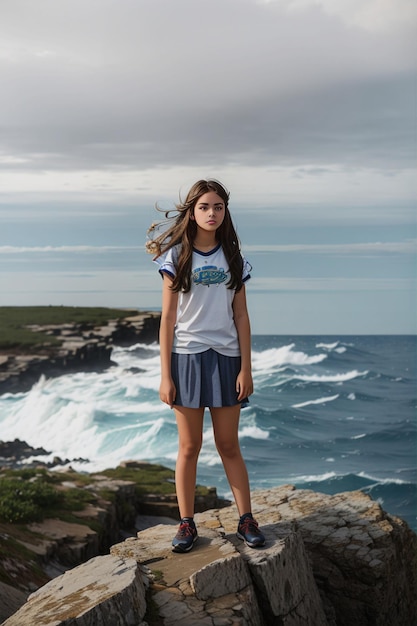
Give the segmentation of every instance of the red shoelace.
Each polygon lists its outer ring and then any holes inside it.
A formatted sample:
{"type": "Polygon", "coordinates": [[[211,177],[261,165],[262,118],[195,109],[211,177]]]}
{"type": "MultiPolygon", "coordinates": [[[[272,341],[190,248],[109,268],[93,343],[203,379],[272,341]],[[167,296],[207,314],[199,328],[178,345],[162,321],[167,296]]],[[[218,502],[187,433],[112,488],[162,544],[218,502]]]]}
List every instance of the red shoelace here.
{"type": "Polygon", "coordinates": [[[254,519],[250,518],[245,518],[241,524],[239,526],[239,531],[245,534],[249,532],[253,533],[254,534],[259,534],[259,529],[258,524],[254,519]]]}
{"type": "Polygon", "coordinates": [[[178,530],[176,537],[185,537],[190,535],[193,536],[195,531],[194,530],[190,525],[190,524],[186,522],[181,524],[178,530]]]}

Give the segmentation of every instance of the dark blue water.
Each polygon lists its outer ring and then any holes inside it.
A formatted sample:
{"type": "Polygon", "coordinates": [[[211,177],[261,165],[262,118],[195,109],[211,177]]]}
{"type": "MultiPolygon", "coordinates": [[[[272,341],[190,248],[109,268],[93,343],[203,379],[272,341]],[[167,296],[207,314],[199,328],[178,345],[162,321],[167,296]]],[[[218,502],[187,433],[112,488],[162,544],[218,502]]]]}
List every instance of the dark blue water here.
{"type": "MultiPolygon", "coordinates": [[[[417,531],[416,412],[416,336],[253,336],[253,369],[255,388],[249,407],[242,411],[239,434],[253,489],[267,488],[289,483],[329,494],[360,489],[370,494],[389,513],[404,519],[417,531]]],[[[153,344],[114,349],[112,358],[118,365],[102,373],[78,373],[51,380],[41,380],[29,393],[0,395],[0,438],[4,440],[22,439],[35,447],[43,447],[51,453],[45,460],[52,460],[54,455],[70,459],[89,459],[88,463],[70,462],[74,469],[82,471],[99,471],[128,459],[146,460],[174,467],[177,450],[177,433],[173,411],[159,401],[159,346],[153,344]]],[[[198,466],[198,482],[216,487],[219,494],[230,498],[231,494],[214,442],[209,414],[205,416],[203,445],[198,466]]]]}
{"type": "MultiPolygon", "coordinates": [[[[242,424],[251,423],[252,432],[240,440],[254,489],[289,483],[330,494],[359,489],[368,493],[390,513],[400,516],[416,529],[417,498],[416,445],[416,336],[400,336],[314,337],[310,336],[255,336],[253,340],[255,392],[251,399],[251,407],[242,411],[242,424]]],[[[226,483],[219,473],[217,479],[226,491],[226,483]]]]}

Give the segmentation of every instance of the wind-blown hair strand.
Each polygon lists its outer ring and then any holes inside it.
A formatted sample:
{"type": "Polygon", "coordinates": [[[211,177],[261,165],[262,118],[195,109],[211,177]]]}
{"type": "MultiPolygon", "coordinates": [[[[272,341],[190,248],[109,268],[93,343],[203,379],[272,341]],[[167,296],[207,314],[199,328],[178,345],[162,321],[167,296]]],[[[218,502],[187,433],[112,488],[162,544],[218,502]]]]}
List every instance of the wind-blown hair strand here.
{"type": "Polygon", "coordinates": [[[180,244],[180,251],[177,263],[176,274],[172,286],[173,291],[177,292],[181,291],[188,292],[191,287],[191,272],[193,245],[197,231],[197,224],[192,218],[197,202],[202,195],[212,191],[221,197],[225,205],[225,214],[223,222],[216,231],[216,240],[221,244],[229,266],[230,278],[227,284],[228,288],[239,291],[243,285],[242,278],[243,261],[240,250],[240,243],[228,207],[230,193],[221,183],[213,179],[197,181],[190,189],[184,202],[179,201],[174,210],[165,211],[156,205],[157,210],[164,213],[166,219],[162,222],[152,224],[148,231],[148,239],[146,243],[146,250],[156,258],[165,253],[171,248],[180,244]],[[156,234],[166,227],[160,235],[156,234]]]}

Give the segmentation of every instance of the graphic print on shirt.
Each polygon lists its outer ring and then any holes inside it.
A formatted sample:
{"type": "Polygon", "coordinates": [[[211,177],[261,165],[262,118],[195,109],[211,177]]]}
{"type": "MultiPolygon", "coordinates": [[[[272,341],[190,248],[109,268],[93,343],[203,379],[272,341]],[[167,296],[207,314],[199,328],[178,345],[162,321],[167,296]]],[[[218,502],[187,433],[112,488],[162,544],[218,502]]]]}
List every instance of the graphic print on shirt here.
{"type": "Polygon", "coordinates": [[[211,265],[209,266],[205,266],[194,269],[192,273],[192,279],[194,284],[208,286],[217,284],[218,285],[226,281],[227,279],[227,274],[223,268],[217,268],[217,266],[211,265]]]}

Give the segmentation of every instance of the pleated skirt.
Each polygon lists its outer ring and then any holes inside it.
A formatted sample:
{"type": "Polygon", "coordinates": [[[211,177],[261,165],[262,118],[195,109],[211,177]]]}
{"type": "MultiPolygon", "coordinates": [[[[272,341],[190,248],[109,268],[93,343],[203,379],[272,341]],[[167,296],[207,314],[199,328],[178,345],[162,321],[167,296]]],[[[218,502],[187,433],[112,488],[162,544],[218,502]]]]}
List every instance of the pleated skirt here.
{"type": "MultiPolygon", "coordinates": [[[[171,373],[176,389],[176,397],[174,405],[190,408],[213,407],[226,407],[238,404],[236,386],[236,381],[241,365],[241,358],[222,355],[210,349],[204,352],[196,354],[182,354],[172,353],[171,362],[171,373]]],[[[250,401],[246,398],[240,402],[242,408],[248,405],[250,401]]]]}

